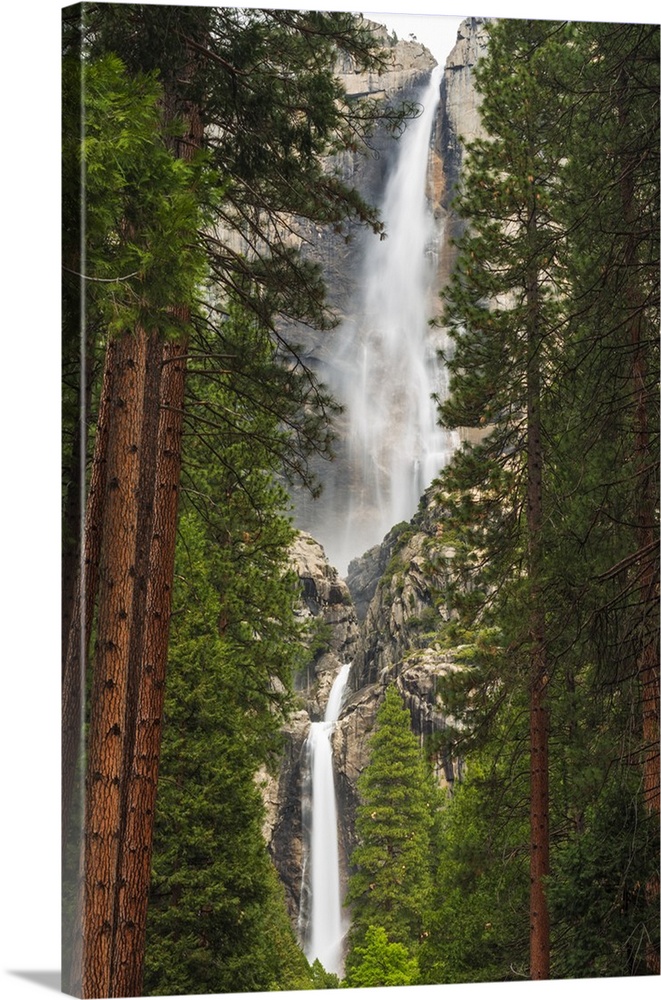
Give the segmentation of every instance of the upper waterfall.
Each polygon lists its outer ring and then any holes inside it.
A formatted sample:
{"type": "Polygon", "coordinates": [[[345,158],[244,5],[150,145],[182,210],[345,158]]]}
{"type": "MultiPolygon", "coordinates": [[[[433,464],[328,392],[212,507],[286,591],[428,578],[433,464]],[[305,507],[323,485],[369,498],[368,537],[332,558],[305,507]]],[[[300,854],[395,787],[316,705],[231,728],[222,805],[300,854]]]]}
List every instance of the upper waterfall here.
{"type": "Polygon", "coordinates": [[[427,195],[430,141],[439,99],[441,70],[437,67],[419,99],[421,114],[410,122],[398,145],[397,156],[386,183],[380,210],[386,229],[386,239],[366,239],[354,298],[344,322],[334,334],[323,377],[344,409],[348,428],[338,447],[338,459],[324,475],[324,496],[306,511],[305,528],[322,542],[332,563],[344,574],[350,560],[380,542],[394,523],[412,518],[422,493],[443,465],[456,444],[452,435],[438,427],[432,393],[445,393],[444,374],[436,356],[442,336],[428,325],[438,310],[434,297],[438,290],[436,248],[440,241],[427,195]]]}

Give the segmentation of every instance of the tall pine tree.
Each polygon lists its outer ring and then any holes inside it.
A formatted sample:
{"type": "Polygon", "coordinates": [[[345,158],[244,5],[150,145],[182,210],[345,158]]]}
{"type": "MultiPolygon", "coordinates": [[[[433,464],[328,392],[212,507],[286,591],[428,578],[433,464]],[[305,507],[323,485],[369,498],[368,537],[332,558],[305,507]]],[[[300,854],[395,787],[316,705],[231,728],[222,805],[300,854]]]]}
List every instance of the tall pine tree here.
{"type": "MultiPolygon", "coordinates": [[[[637,877],[601,882],[602,929],[618,939],[613,913],[630,899],[644,937],[655,938],[649,914],[632,886],[648,883],[649,905],[659,890],[648,868],[655,840],[646,822],[634,833],[628,819],[641,807],[634,764],[639,764],[650,814],[654,814],[658,756],[658,655],[658,550],[653,510],[658,510],[658,459],[649,446],[658,445],[658,175],[655,150],[658,132],[658,28],[632,25],[610,26],[499,21],[490,28],[490,51],[478,73],[486,138],[473,144],[459,202],[468,226],[459,246],[458,268],[449,292],[447,317],[455,340],[450,399],[440,412],[447,423],[483,428],[482,443],[459,452],[440,481],[448,516],[441,528],[455,552],[452,600],[459,619],[445,627],[445,641],[461,642],[470,665],[446,681],[446,704],[464,719],[456,739],[508,758],[513,771],[521,758],[519,729],[504,726],[514,692],[529,695],[530,741],[531,977],[551,973],[545,885],[553,890],[555,919],[564,926],[561,904],[568,863],[583,849],[594,856],[596,831],[611,817],[614,841],[635,853],[637,877]],[[557,883],[550,862],[554,852],[560,861],[557,883]],[[556,802],[543,803],[549,788],[556,802]]],[[[559,929],[554,937],[558,969],[578,966],[569,937],[559,929]]],[[[640,961],[613,947],[608,954],[623,974],[641,970],[640,961]]],[[[648,965],[652,971],[659,945],[651,944],[648,965]]],[[[584,883],[585,906],[593,888],[584,883]]]]}
{"type": "MultiPolygon", "coordinates": [[[[188,394],[193,402],[203,388],[209,404],[204,413],[232,414],[226,422],[190,419],[184,441],[185,469],[176,574],[175,607],[169,662],[146,955],[146,988],[150,994],[231,991],[310,986],[309,970],[295,939],[262,834],[264,807],[254,775],[263,764],[273,766],[279,755],[281,722],[290,698],[292,674],[302,653],[300,629],[294,614],[297,589],[287,561],[293,530],[287,516],[288,496],[276,482],[278,422],[260,411],[257,399],[243,396],[235,378],[209,388],[207,367],[198,363],[189,371],[188,394]]],[[[241,309],[233,308],[225,323],[224,344],[245,358],[246,374],[273,348],[241,309]]]]}
{"type": "Polygon", "coordinates": [[[390,944],[404,945],[414,958],[427,925],[431,896],[430,859],[430,835],[437,793],[416,737],[412,732],[410,716],[395,685],[390,685],[377,715],[375,729],[371,737],[369,763],[357,782],[360,799],[356,822],[358,844],[350,859],[352,871],[346,900],[351,906],[350,948],[346,964],[348,985],[366,985],[359,971],[362,962],[371,960],[369,929],[382,928],[390,944]]]}
{"type": "Polygon", "coordinates": [[[502,22],[490,30],[488,53],[477,74],[481,119],[488,137],[472,143],[458,208],[467,222],[446,312],[457,350],[449,362],[451,374],[450,399],[441,409],[442,420],[449,426],[482,426],[489,430],[478,452],[484,467],[480,468],[472,456],[455,462],[458,487],[463,490],[474,489],[492,506],[494,486],[499,496],[505,474],[512,490],[504,503],[509,516],[509,537],[490,536],[486,543],[504,581],[515,571],[526,593],[520,605],[524,623],[519,640],[527,650],[530,733],[530,953],[532,979],[548,978],[550,970],[550,933],[544,883],[549,874],[549,718],[548,691],[550,671],[547,630],[548,598],[545,583],[545,536],[549,529],[544,510],[547,451],[544,440],[546,386],[553,381],[558,328],[560,281],[555,259],[562,234],[553,215],[553,196],[559,158],[557,130],[563,127],[563,111],[549,75],[549,60],[565,28],[537,21],[502,22]]]}
{"type": "MultiPolygon", "coordinates": [[[[81,724],[77,707],[87,655],[92,602],[97,626],[92,679],[81,892],[70,984],[86,996],[139,994],[171,608],[187,372],[192,332],[210,323],[198,310],[199,275],[178,267],[178,258],[203,260],[217,287],[222,311],[230,294],[238,298],[282,350],[259,374],[280,369],[285,392],[261,403],[287,419],[289,466],[306,480],[306,456],[328,448],[330,400],[278,331],[282,317],[328,325],[320,274],[292,247],[291,226],[296,216],[341,228],[352,220],[381,230],[374,211],[349,187],[324,174],[323,155],[363,143],[376,123],[390,118],[396,127],[403,115],[369,102],[349,102],[332,73],[338,47],[356,58],[358,66],[376,68],[381,64],[373,38],[352,15],[91,3],[65,11],[65,54],[82,59],[84,101],[86,71],[100,56],[119,54],[131,77],[158,75],[162,87],[149,149],[165,155],[180,196],[172,200],[148,164],[116,216],[106,222],[134,252],[136,267],[115,276],[130,307],[106,327],[107,360],[100,412],[109,418],[97,436],[100,482],[87,494],[87,532],[100,535],[99,545],[83,543],[90,561],[83,559],[65,648],[74,696],[65,700],[65,729],[81,724]],[[177,239],[160,239],[169,220],[177,239]],[[168,272],[168,281],[152,284],[151,277],[168,272]],[[184,202],[193,213],[185,217],[176,211],[184,202]]],[[[82,494],[89,449],[83,441],[71,495],[82,494]]],[[[70,267],[85,284],[105,278],[70,267]]],[[[81,398],[89,391],[84,378],[77,390],[81,398]]]]}

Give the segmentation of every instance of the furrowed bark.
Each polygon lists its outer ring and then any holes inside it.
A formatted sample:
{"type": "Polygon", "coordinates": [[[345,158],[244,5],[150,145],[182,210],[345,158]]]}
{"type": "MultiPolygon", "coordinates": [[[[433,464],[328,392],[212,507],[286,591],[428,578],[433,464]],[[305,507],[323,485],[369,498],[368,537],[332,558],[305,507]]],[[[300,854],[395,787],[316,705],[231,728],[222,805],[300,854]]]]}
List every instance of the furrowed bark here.
{"type": "Polygon", "coordinates": [[[178,509],[186,361],[186,344],[165,344],[163,351],[154,507],[144,619],[144,632],[136,702],[136,719],[127,780],[126,817],[119,871],[115,950],[113,957],[112,995],[116,997],[137,996],[142,992],[143,963],[162,725],[178,509]]]}
{"type": "Polygon", "coordinates": [[[108,345],[106,352],[93,460],[84,521],[83,556],[78,568],[68,630],[63,668],[62,693],[62,848],[63,855],[69,842],[70,815],[77,771],[79,764],[83,720],[82,711],[85,676],[98,583],[98,567],[102,540],[110,412],[113,380],[115,345],[113,340],[108,345]]]}
{"type": "Polygon", "coordinates": [[[102,546],[99,567],[99,601],[86,781],[80,907],[80,939],[75,943],[72,987],[84,997],[111,996],[110,966],[118,852],[120,845],[123,767],[125,758],[129,689],[129,662],[134,593],[138,495],[145,370],[146,337],[138,331],[138,335],[125,334],[115,342],[115,375],[111,396],[102,546]]]}
{"type": "MultiPolygon", "coordinates": [[[[153,517],[147,581],[146,605],[140,644],[141,652],[136,692],[135,722],[126,770],[125,821],[118,877],[118,889],[112,976],[112,997],[138,996],[142,989],[146,927],[159,762],[174,569],[181,461],[181,449],[188,343],[183,341],[164,343],[161,356],[160,405],[156,443],[156,464],[153,500],[153,517]]],[[[181,159],[190,160],[200,148],[204,135],[198,108],[186,102],[185,114],[188,125],[186,133],[176,144],[174,151],[181,159]]],[[[190,308],[176,305],[171,311],[183,327],[190,322],[190,308]]],[[[166,102],[166,115],[174,113],[175,104],[171,96],[166,102]]]]}

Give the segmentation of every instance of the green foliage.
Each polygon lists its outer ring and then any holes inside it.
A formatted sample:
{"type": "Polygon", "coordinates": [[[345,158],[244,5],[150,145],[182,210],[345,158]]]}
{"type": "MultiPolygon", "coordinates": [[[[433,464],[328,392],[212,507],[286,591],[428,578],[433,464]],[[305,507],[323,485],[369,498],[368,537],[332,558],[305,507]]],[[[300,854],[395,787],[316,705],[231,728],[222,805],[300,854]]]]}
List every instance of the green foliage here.
{"type": "MultiPolygon", "coordinates": [[[[301,478],[314,489],[306,462],[313,451],[329,454],[334,403],[281,331],[291,321],[331,326],[320,270],[293,248],[292,229],[303,218],[347,236],[355,223],[383,229],[374,209],[325,167],[328,154],[365,147],[377,123],[399,128],[410,109],[394,110],[377,101],[349,100],[333,71],[338,50],[350,55],[360,67],[376,70],[384,63],[376,41],[353,14],[179,7],[85,3],[64,12],[64,41],[65,362],[73,377],[66,401],[67,428],[75,426],[83,396],[88,403],[98,395],[98,368],[90,365],[88,385],[79,384],[79,350],[96,362],[109,337],[137,329],[181,340],[189,354],[180,519],[146,959],[146,988],[157,993],[219,992],[309,986],[311,973],[295,942],[261,834],[263,807],[254,777],[259,767],[277,760],[282,719],[291,700],[291,673],[301,664],[302,638],[294,617],[295,582],[286,561],[292,532],[281,474],[301,478]],[[199,115],[204,148],[191,155],[199,115]],[[78,341],[82,317],[87,344],[78,341]]],[[[65,455],[80,469],[73,440],[65,455]]],[[[81,494],[74,479],[69,494],[81,494]]]]}
{"type": "MultiPolygon", "coordinates": [[[[108,337],[138,328],[170,338],[182,335],[182,309],[195,307],[200,282],[206,273],[205,255],[196,235],[207,218],[201,204],[211,204],[210,188],[217,185],[204,155],[187,162],[176,158],[168,148],[162,121],[163,90],[154,73],[130,75],[117,55],[81,59],[77,53],[65,56],[62,72],[63,288],[63,489],[65,508],[71,521],[77,520],[75,504],[80,491],[81,458],[90,453],[94,438],[94,420],[103,354],[108,337]]],[[[77,522],[72,528],[65,518],[65,549],[77,546],[77,522]]]]}
{"type": "MultiPolygon", "coordinates": [[[[295,941],[283,899],[262,839],[263,803],[254,777],[260,766],[276,764],[281,746],[280,727],[291,698],[292,675],[304,654],[301,632],[293,613],[297,592],[286,558],[294,533],[286,513],[287,495],[274,481],[279,430],[275,417],[267,417],[254,396],[248,399],[220,380],[205,386],[209,412],[231,412],[229,422],[212,421],[186,438],[183,501],[177,553],[175,602],[170,647],[146,961],[146,985],[151,993],[221,992],[310,986],[310,971],[295,941]]],[[[234,309],[225,333],[259,363],[264,346],[249,319],[234,309]]],[[[193,373],[188,391],[197,393],[197,375],[193,373]]]]}
{"type": "Polygon", "coordinates": [[[650,972],[647,963],[649,951],[659,953],[658,905],[650,888],[658,877],[659,833],[657,820],[646,813],[640,797],[631,786],[631,775],[618,768],[603,781],[599,796],[590,804],[569,836],[559,844],[554,856],[554,876],[549,893],[557,957],[555,975],[566,978],[645,975],[650,972]]]}
{"type": "MultiPolygon", "coordinates": [[[[162,126],[162,89],[154,73],[129,76],[119,57],[107,54],[103,59],[82,62],[82,68],[65,59],[65,89],[71,101],[81,99],[84,119],[77,131],[74,113],[64,118],[67,129],[64,137],[65,177],[75,177],[77,160],[85,195],[84,279],[88,279],[89,306],[98,308],[108,333],[120,333],[137,325],[170,336],[181,335],[172,306],[193,305],[197,287],[205,271],[204,255],[195,238],[203,220],[201,204],[209,198],[204,157],[188,163],[171,155],[162,126]]],[[[82,275],[69,275],[69,281],[82,275]]]]}
{"type": "Polygon", "coordinates": [[[422,981],[427,983],[494,982],[527,976],[528,890],[528,867],[526,807],[527,759],[522,754],[514,765],[506,758],[498,760],[481,751],[470,755],[467,777],[446,798],[438,816],[433,838],[434,861],[433,866],[434,892],[431,920],[419,957],[422,981]]]}
{"type": "Polygon", "coordinates": [[[158,5],[87,4],[81,24],[72,16],[66,38],[67,47],[86,47],[95,55],[118,53],[132,75],[157,73],[169,98],[168,111],[173,124],[184,119],[191,102],[201,109],[212,166],[223,182],[222,203],[212,207],[225,232],[205,235],[203,245],[211,261],[215,280],[224,292],[237,287],[237,276],[248,276],[253,287],[244,300],[263,320],[276,314],[325,325],[329,323],[319,269],[306,262],[287,237],[294,218],[307,218],[345,232],[348,223],[357,222],[382,230],[375,211],[354,190],[325,168],[324,157],[340,150],[364,148],[377,124],[389,124],[397,130],[411,107],[396,110],[372,99],[352,100],[345,94],[333,68],[338,50],[352,57],[359,68],[377,69],[385,63],[379,42],[350,13],[206,7],[174,7],[165,18],[158,5]],[[245,253],[236,253],[236,236],[245,238],[245,253]]]}
{"type": "MultiPolygon", "coordinates": [[[[210,558],[215,545],[194,510],[182,516],[178,565],[177,607],[170,652],[146,958],[146,989],[152,994],[271,989],[275,984],[296,986],[309,985],[306,963],[297,949],[282,895],[262,838],[263,805],[254,772],[267,758],[273,760],[279,748],[278,717],[268,707],[283,699],[273,691],[270,663],[285,681],[288,661],[287,640],[294,641],[294,633],[286,631],[286,613],[293,594],[288,586],[279,592],[284,608],[260,607],[258,560],[249,551],[242,556],[254,571],[237,586],[230,574],[220,583],[226,560],[210,558]],[[267,620],[277,609],[278,621],[267,620]],[[240,618],[230,617],[241,607],[240,618]]],[[[272,566],[271,587],[278,594],[278,570],[272,566]]]]}
{"type": "Polygon", "coordinates": [[[364,947],[369,926],[382,927],[390,942],[404,944],[414,954],[426,926],[431,894],[429,837],[436,803],[436,792],[416,739],[411,730],[409,713],[395,687],[390,686],[377,716],[376,726],[370,740],[370,760],[358,783],[360,800],[355,827],[359,842],[351,857],[352,870],[347,898],[352,908],[352,922],[349,954],[347,958],[347,978],[351,982],[354,970],[361,961],[358,948],[364,947]]]}
{"type": "MultiPolygon", "coordinates": [[[[159,5],[83,3],[64,10],[64,142],[65,382],[71,378],[74,391],[66,396],[66,435],[80,413],[79,359],[82,183],[84,173],[85,215],[85,303],[89,361],[110,330],[118,333],[138,322],[167,336],[184,333],[180,320],[195,303],[200,275],[209,273],[220,311],[237,296],[279,348],[279,364],[266,364],[258,375],[272,388],[271,401],[292,431],[284,458],[287,473],[318,489],[306,463],[311,452],[330,455],[335,404],[282,331],[294,320],[326,328],[335,322],[327,309],[321,270],[295,249],[290,230],[303,218],[348,234],[356,222],[381,230],[375,210],[326,168],[326,156],[338,149],[365,148],[376,125],[386,124],[397,130],[413,108],[393,109],[378,101],[348,99],[333,70],[338,50],[353,57],[357,66],[377,70],[384,60],[379,43],[353,14],[174,6],[165,13],[159,5]],[[203,146],[190,160],[189,124],[192,111],[205,127],[203,146]]],[[[76,442],[66,440],[65,487],[72,474],[68,457],[76,442]]]]}
{"type": "Polygon", "coordinates": [[[457,725],[443,734],[444,750],[465,758],[467,778],[440,815],[434,925],[419,958],[425,981],[485,981],[526,975],[526,894],[528,779],[526,723],[533,602],[543,600],[547,699],[551,709],[550,762],[551,873],[547,886],[552,918],[552,976],[627,975],[651,971],[659,944],[650,914],[658,904],[658,883],[651,872],[659,851],[639,785],[653,781],[654,764],[644,746],[642,700],[658,698],[658,671],[652,681],[643,664],[658,660],[658,267],[658,27],[502,20],[489,27],[489,51],[476,73],[486,137],[472,142],[457,204],[466,221],[444,314],[455,342],[448,358],[452,391],[440,414],[446,424],[482,428],[482,440],[457,452],[439,480],[437,501],[446,514],[440,530],[452,553],[442,568],[448,583],[442,598],[453,613],[438,638],[462,667],[439,680],[439,699],[457,725]],[[536,394],[542,439],[542,517],[534,540],[529,529],[529,413],[536,394]],[[538,323],[535,341],[528,336],[533,305],[538,323]]]}
{"type": "MultiPolygon", "coordinates": [[[[457,205],[467,221],[445,316],[456,345],[448,358],[452,395],[440,410],[446,425],[483,428],[482,443],[459,450],[439,484],[449,583],[443,600],[453,614],[438,640],[446,648],[459,646],[460,669],[444,678],[438,693],[457,724],[443,749],[467,756],[467,779],[440,811],[407,716],[394,689],[387,691],[363,777],[349,897],[354,916],[346,976],[351,986],[504,979],[526,975],[527,749],[525,734],[531,589],[525,487],[530,374],[539,373],[544,455],[542,557],[534,584],[544,595],[553,725],[551,743],[553,975],[640,975],[658,944],[658,831],[640,794],[640,763],[649,759],[640,717],[642,653],[658,651],[658,26],[499,21],[491,27],[489,57],[476,72],[488,137],[472,143],[457,205]],[[529,335],[531,274],[538,284],[536,341],[529,335]]],[[[310,968],[298,949],[261,833],[263,808],[254,773],[276,759],[302,639],[293,615],[294,582],[285,564],[292,533],[280,471],[308,481],[307,455],[330,451],[332,402],[282,334],[284,319],[330,326],[319,269],[291,249],[291,220],[304,218],[347,235],[356,221],[381,231],[375,211],[324,167],[327,153],[364,147],[378,121],[401,127],[402,113],[343,95],[332,70],[338,50],[373,70],[380,62],[372,40],[349,14],[185,7],[89,3],[66,14],[63,108],[65,494],[79,495],[76,429],[82,400],[93,413],[101,351],[109,335],[136,327],[191,337],[181,519],[148,934],[147,991],[173,994],[338,985],[319,967],[310,968]],[[179,156],[191,106],[206,125],[206,149],[189,162],[179,156]],[[180,326],[181,306],[192,309],[194,330],[180,326]],[[79,377],[82,348],[89,362],[85,386],[79,377]],[[197,303],[204,277],[214,288],[197,303]]]]}
{"type": "Polygon", "coordinates": [[[319,959],[315,959],[311,967],[312,988],[317,989],[335,989],[340,988],[340,979],[336,974],[327,972],[323,967],[319,959]]]}
{"type": "Polygon", "coordinates": [[[365,933],[364,946],[356,946],[354,950],[354,961],[346,982],[349,987],[360,988],[415,985],[418,981],[418,964],[415,957],[411,957],[406,947],[402,944],[389,941],[387,933],[383,927],[370,925],[365,933]]]}

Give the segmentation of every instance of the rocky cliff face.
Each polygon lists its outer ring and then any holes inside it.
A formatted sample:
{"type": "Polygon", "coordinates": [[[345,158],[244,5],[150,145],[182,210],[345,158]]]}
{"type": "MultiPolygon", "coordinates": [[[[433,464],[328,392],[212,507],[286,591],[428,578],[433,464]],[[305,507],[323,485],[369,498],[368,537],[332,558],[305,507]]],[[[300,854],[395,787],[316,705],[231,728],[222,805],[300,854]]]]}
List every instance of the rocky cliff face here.
{"type": "MultiPolygon", "coordinates": [[[[367,97],[396,107],[406,101],[415,101],[437,63],[429,50],[419,43],[389,39],[387,28],[370,21],[364,21],[369,29],[384,45],[389,67],[382,74],[358,72],[354,63],[348,56],[338,62],[336,72],[348,94],[354,97],[367,97]]],[[[350,228],[347,235],[338,235],[326,228],[317,228],[298,222],[297,228],[301,235],[298,245],[304,248],[304,253],[323,268],[329,305],[340,321],[346,314],[352,300],[360,261],[364,252],[365,240],[377,238],[357,224],[350,228]]],[[[345,183],[351,184],[370,205],[380,204],[387,177],[396,155],[397,139],[383,127],[379,127],[369,141],[369,149],[339,153],[328,160],[328,173],[337,173],[345,183]]],[[[302,326],[283,330],[302,348],[302,355],[312,367],[322,367],[326,356],[328,335],[302,326]]]]}
{"type": "Polygon", "coordinates": [[[434,57],[425,46],[415,41],[397,39],[389,34],[387,28],[373,21],[366,20],[362,22],[383,45],[387,53],[388,65],[385,71],[378,74],[373,72],[367,74],[358,72],[351,58],[347,57],[338,64],[338,73],[348,93],[352,96],[367,96],[381,98],[394,102],[410,93],[421,80],[428,78],[430,70],[436,63],[434,57]]]}
{"type": "Polygon", "coordinates": [[[310,624],[313,637],[310,661],[305,672],[297,678],[297,687],[304,697],[306,710],[313,721],[323,717],[331,686],[341,666],[354,658],[359,636],[358,623],[350,592],[346,582],[339,577],[336,569],[330,566],[321,545],[305,532],[300,532],[291,552],[291,560],[301,582],[302,598],[299,616],[310,624]]]}
{"type": "MultiPolygon", "coordinates": [[[[429,79],[437,61],[425,46],[413,41],[395,41],[389,36],[386,28],[371,21],[364,21],[372,34],[383,44],[387,62],[387,69],[381,73],[359,73],[349,56],[340,61],[337,67],[337,74],[348,94],[353,97],[367,97],[397,107],[406,101],[414,101],[429,79]]],[[[346,153],[334,158],[329,167],[340,170],[343,180],[351,182],[369,203],[378,204],[396,152],[396,140],[384,129],[378,129],[370,140],[370,152],[346,153]]],[[[340,289],[330,288],[331,297],[340,289]]]]}
{"type": "MultiPolygon", "coordinates": [[[[342,878],[346,885],[348,859],[354,844],[354,821],[357,802],[356,782],[368,759],[368,740],[387,685],[396,684],[411,712],[413,727],[421,740],[443,730],[448,723],[437,697],[437,679],[456,668],[452,652],[440,647],[433,637],[439,621],[450,612],[438,602],[452,553],[443,540],[442,515],[432,489],[428,489],[413,520],[393,527],[382,543],[352,562],[345,582],[329,564],[321,546],[308,534],[301,532],[292,550],[292,561],[301,582],[300,616],[311,625],[310,663],[297,681],[301,707],[285,727],[286,747],[280,772],[275,778],[261,775],[267,811],[265,835],[285,888],[293,923],[299,921],[304,870],[305,743],[311,721],[322,717],[332,683],[342,663],[351,662],[350,690],[333,738],[341,828],[342,878]]],[[[448,60],[441,87],[441,101],[430,152],[429,193],[438,221],[439,287],[447,278],[452,262],[449,241],[459,228],[450,204],[462,161],[462,137],[471,138],[479,127],[477,99],[473,89],[473,67],[485,48],[484,21],[473,17],[462,23],[456,44],[448,60]]],[[[392,45],[392,69],[380,77],[361,77],[348,62],[339,67],[349,93],[368,93],[392,100],[413,96],[427,79],[435,62],[426,49],[410,42],[392,45]]],[[[337,244],[324,233],[314,250],[329,276],[331,299],[341,314],[351,292],[352,255],[361,249],[337,244]]],[[[377,137],[383,148],[372,160],[359,162],[353,155],[344,157],[342,168],[347,178],[354,176],[362,193],[373,201],[388,170],[389,144],[377,137]]],[[[314,364],[324,360],[324,340],[310,332],[303,334],[305,357],[314,364]]],[[[436,763],[439,782],[450,783],[457,778],[460,763],[441,756],[436,763]]]]}
{"type": "Polygon", "coordinates": [[[447,58],[441,82],[439,110],[432,138],[432,165],[430,191],[436,214],[440,222],[441,242],[439,249],[439,287],[443,286],[448,280],[454,260],[451,243],[459,234],[461,227],[460,221],[452,209],[452,198],[459,180],[466,144],[480,135],[479,98],[474,85],[474,70],[478,61],[486,52],[487,36],[486,31],[487,19],[472,17],[461,22],[455,45],[447,58]]]}
{"type": "Polygon", "coordinates": [[[471,17],[461,23],[456,42],[446,61],[441,87],[441,101],[434,144],[444,165],[445,178],[445,189],[443,193],[443,202],[448,208],[452,191],[458,180],[466,143],[481,135],[479,112],[479,97],[474,86],[474,69],[480,58],[485,55],[487,42],[487,19],[471,17]]]}
{"type": "Polygon", "coordinates": [[[308,626],[310,656],[306,669],[295,678],[295,688],[298,692],[300,709],[292,715],[284,728],[285,748],[278,775],[270,775],[264,770],[258,777],[266,807],[264,835],[284,886],[290,914],[295,925],[299,918],[305,858],[304,846],[306,785],[307,779],[305,746],[311,722],[322,719],[332,684],[342,665],[353,660],[359,636],[359,627],[348,586],[329,563],[320,544],[305,532],[300,532],[290,551],[290,561],[300,580],[299,619],[308,626]]]}
{"type": "MultiPolygon", "coordinates": [[[[298,925],[304,883],[307,782],[305,745],[311,721],[322,718],[332,684],[343,663],[352,662],[349,690],[333,739],[340,826],[341,877],[346,889],[348,860],[355,845],[355,814],[358,801],[356,783],[369,758],[369,737],[388,684],[397,685],[411,714],[413,729],[422,740],[444,729],[447,722],[436,693],[437,678],[456,668],[452,654],[434,642],[434,631],[447,612],[438,602],[451,550],[444,546],[436,501],[429,490],[414,521],[395,527],[378,551],[373,550],[353,564],[349,582],[366,584],[359,592],[364,603],[372,590],[362,626],[358,621],[348,585],[329,564],[321,546],[309,535],[301,532],[292,549],[292,562],[301,583],[299,614],[311,627],[310,663],[297,680],[301,707],[285,725],[285,750],[278,776],[259,775],[267,810],[264,834],[284,885],[292,921],[298,925]]],[[[437,762],[438,782],[451,783],[457,776],[457,762],[441,757],[437,762]]]]}
{"type": "MultiPolygon", "coordinates": [[[[448,721],[437,696],[437,679],[456,669],[454,655],[434,640],[438,625],[451,614],[441,601],[453,553],[443,540],[442,513],[431,487],[423,497],[417,514],[410,523],[398,525],[388,535],[381,546],[351,564],[347,583],[360,589],[368,580],[368,592],[374,589],[362,625],[350,674],[350,693],[335,734],[334,746],[346,840],[349,851],[353,846],[353,828],[357,802],[356,781],[367,763],[369,754],[369,735],[373,728],[377,711],[390,684],[397,686],[411,714],[413,729],[422,741],[445,729],[448,721]],[[384,567],[375,585],[374,576],[377,567],[384,567]]],[[[457,776],[460,763],[442,755],[435,763],[440,784],[451,784],[457,776]]],[[[365,590],[357,589],[358,599],[365,599],[365,590]]]]}

